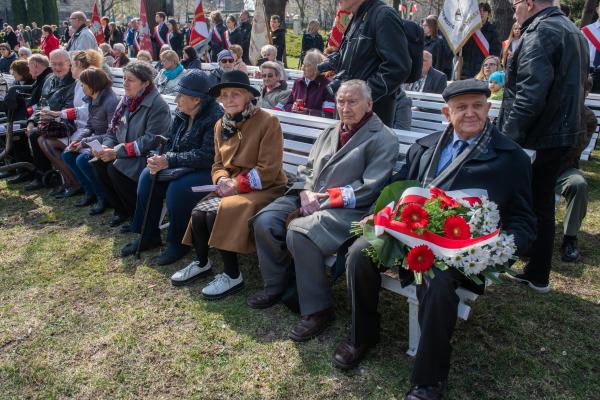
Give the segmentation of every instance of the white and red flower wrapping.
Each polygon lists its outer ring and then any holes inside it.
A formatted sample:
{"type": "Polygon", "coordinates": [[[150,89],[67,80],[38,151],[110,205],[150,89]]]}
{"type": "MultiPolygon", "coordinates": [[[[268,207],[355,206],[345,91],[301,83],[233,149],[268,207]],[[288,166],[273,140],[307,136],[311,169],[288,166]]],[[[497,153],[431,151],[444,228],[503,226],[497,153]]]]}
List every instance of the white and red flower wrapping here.
{"type": "MultiPolygon", "coordinates": [[[[406,245],[411,248],[420,245],[427,245],[437,257],[451,257],[459,255],[473,248],[480,248],[487,245],[491,245],[498,241],[500,233],[498,229],[486,235],[475,238],[463,240],[450,239],[425,230],[422,234],[418,234],[407,227],[405,223],[393,220],[394,201],[376,214],[374,219],[375,233],[378,237],[385,232],[406,245]]],[[[428,189],[413,187],[404,191],[400,201],[401,204],[410,203],[424,204],[431,196],[428,189]]],[[[445,192],[446,195],[452,197],[456,200],[462,200],[467,201],[471,204],[482,201],[479,196],[484,196],[488,192],[478,189],[471,189],[467,190],[445,192]]]]}

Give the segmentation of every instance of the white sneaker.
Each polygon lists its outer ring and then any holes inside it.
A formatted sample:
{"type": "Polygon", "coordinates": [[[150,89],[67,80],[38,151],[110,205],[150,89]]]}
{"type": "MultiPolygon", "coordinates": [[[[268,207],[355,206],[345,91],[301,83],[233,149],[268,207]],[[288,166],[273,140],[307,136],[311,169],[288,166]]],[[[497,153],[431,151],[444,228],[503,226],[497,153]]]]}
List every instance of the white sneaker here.
{"type": "Polygon", "coordinates": [[[209,259],[204,267],[200,267],[199,261],[194,261],[184,268],[174,273],[171,277],[171,283],[175,286],[182,286],[187,284],[203,276],[211,270],[212,265],[209,259]]]}
{"type": "Polygon", "coordinates": [[[202,289],[202,294],[205,299],[214,300],[218,299],[223,298],[229,295],[237,292],[242,289],[244,284],[242,274],[240,273],[239,277],[235,279],[231,278],[225,273],[215,275],[215,279],[202,289]]]}

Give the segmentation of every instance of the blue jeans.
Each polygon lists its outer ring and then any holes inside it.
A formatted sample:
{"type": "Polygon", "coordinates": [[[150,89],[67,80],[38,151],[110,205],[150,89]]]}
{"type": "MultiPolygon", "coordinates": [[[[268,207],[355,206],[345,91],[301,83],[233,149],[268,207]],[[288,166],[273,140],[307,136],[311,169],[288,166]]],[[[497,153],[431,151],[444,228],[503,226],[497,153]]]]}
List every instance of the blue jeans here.
{"type": "MultiPolygon", "coordinates": [[[[210,169],[196,171],[185,175],[177,179],[167,182],[156,182],[152,198],[143,240],[154,240],[160,237],[160,231],[159,227],[162,208],[165,198],[169,217],[169,225],[167,237],[167,242],[180,245],[184,235],[191,215],[192,210],[199,201],[209,193],[196,193],[191,190],[192,186],[212,184],[210,169]]],[[[140,233],[147,202],[150,195],[151,176],[149,169],[145,168],[139,178],[137,192],[137,200],[135,212],[131,225],[132,232],[140,233]]]]}
{"type": "Polygon", "coordinates": [[[93,157],[89,154],[69,151],[64,151],[61,156],[62,160],[67,164],[83,187],[86,195],[90,196],[95,195],[98,200],[106,198],[97,180],[89,161],[93,157]]]}

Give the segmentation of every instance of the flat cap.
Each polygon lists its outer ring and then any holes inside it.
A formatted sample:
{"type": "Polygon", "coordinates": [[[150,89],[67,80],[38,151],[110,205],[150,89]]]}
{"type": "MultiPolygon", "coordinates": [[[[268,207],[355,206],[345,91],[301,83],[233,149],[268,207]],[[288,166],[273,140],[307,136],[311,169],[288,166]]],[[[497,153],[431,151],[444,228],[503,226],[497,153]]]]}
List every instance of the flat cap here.
{"type": "Polygon", "coordinates": [[[442,93],[442,97],[446,102],[450,99],[454,97],[466,94],[483,94],[487,97],[490,97],[491,92],[487,85],[483,82],[475,79],[467,79],[465,80],[455,81],[450,84],[446,88],[442,93]]]}

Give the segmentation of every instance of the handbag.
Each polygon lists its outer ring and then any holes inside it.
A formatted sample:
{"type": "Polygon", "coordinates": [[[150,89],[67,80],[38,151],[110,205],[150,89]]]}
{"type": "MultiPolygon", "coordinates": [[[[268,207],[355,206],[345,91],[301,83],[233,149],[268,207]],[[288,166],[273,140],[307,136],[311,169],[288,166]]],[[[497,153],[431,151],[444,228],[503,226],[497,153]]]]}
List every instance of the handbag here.
{"type": "Polygon", "coordinates": [[[179,178],[194,171],[194,168],[184,167],[180,167],[176,168],[170,168],[164,169],[159,171],[157,175],[157,182],[168,182],[179,178]]]}
{"type": "Polygon", "coordinates": [[[38,125],[38,130],[41,136],[48,138],[65,138],[69,136],[72,132],[71,126],[61,122],[51,121],[41,121],[38,125]]]}

